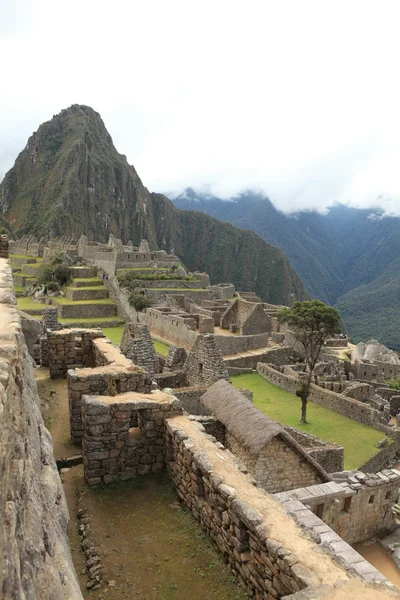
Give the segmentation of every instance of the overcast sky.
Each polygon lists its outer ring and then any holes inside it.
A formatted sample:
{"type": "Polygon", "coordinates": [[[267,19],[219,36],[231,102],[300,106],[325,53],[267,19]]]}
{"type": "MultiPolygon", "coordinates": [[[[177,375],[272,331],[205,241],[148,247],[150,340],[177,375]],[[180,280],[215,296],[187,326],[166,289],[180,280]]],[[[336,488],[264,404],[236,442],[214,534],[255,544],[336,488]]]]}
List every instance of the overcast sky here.
{"type": "Polygon", "coordinates": [[[32,133],[43,122],[73,103],[88,104],[101,114],[119,152],[126,154],[149,190],[175,194],[189,186],[227,198],[248,188],[263,190],[278,208],[286,211],[315,208],[320,211],[338,201],[357,207],[381,207],[389,214],[400,215],[400,132],[399,37],[400,2],[396,0],[112,0],[0,0],[0,45],[1,69],[0,118],[0,180],[10,167],[32,133]]]}

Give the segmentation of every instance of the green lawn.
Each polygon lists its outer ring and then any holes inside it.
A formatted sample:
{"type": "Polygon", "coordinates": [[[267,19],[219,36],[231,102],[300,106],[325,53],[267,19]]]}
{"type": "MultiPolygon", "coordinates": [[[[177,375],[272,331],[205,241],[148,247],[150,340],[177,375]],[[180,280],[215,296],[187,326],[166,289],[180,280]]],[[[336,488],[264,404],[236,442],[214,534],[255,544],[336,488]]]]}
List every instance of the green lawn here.
{"type": "Polygon", "coordinates": [[[66,290],[67,289],[69,289],[75,291],[83,291],[81,290],[88,291],[96,290],[103,289],[101,290],[105,289],[104,286],[99,284],[100,285],[96,285],[84,287],[79,287],[67,286],[66,290]]]}
{"type": "Polygon", "coordinates": [[[300,418],[301,404],[299,399],[293,394],[271,384],[257,373],[230,376],[235,388],[247,388],[252,390],[254,394],[254,404],[268,416],[286,425],[292,426],[317,436],[324,440],[334,442],[344,447],[345,452],[344,469],[354,469],[363,464],[378,452],[377,442],[383,438],[384,434],[372,428],[320,406],[309,402],[307,409],[307,418],[311,424],[300,424],[300,418]]]}
{"type": "Polygon", "coordinates": [[[100,278],[96,277],[91,277],[93,278],[73,278],[72,283],[81,282],[93,283],[93,285],[99,285],[103,282],[102,281],[100,278]]]}
{"type": "MultiPolygon", "coordinates": [[[[123,318],[116,316],[112,316],[110,317],[98,317],[76,318],[61,318],[59,319],[61,323],[71,324],[72,325],[78,327],[85,323],[94,325],[99,324],[100,328],[102,323],[107,323],[111,321],[119,321],[122,325],[124,322],[123,318]]],[[[109,329],[114,329],[113,327],[109,329]]]]}
{"type": "Polygon", "coordinates": [[[157,352],[163,355],[167,356],[170,348],[170,345],[169,345],[154,338],[153,339],[154,347],[156,351],[157,352]]]}
{"type": "Polygon", "coordinates": [[[31,297],[18,297],[17,300],[17,304],[19,309],[23,311],[30,310],[43,310],[43,308],[46,308],[46,304],[37,303],[33,301],[31,297]]]}
{"type": "Polygon", "coordinates": [[[126,325],[122,325],[117,327],[102,328],[103,333],[107,336],[109,340],[118,345],[120,344],[124,330],[125,326],[126,325]]]}

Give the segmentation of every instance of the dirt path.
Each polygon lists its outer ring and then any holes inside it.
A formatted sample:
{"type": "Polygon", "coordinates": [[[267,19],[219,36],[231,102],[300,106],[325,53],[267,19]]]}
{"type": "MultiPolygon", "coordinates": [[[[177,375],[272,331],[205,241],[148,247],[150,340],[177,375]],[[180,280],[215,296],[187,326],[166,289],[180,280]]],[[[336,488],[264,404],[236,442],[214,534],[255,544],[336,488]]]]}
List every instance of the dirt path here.
{"type": "Polygon", "coordinates": [[[42,406],[42,411],[46,425],[50,431],[53,440],[54,454],[57,459],[70,457],[81,453],[81,449],[73,445],[70,440],[69,423],[69,414],[67,384],[65,379],[50,379],[49,368],[38,368],[34,371],[42,406]]]}

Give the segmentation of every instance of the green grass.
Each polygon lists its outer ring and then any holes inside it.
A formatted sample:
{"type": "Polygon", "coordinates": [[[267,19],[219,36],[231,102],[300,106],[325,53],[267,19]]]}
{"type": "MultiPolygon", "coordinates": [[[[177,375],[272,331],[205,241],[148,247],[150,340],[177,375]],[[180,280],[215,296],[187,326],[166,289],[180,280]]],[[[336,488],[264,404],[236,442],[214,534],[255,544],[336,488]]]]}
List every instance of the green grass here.
{"type": "MultiPolygon", "coordinates": [[[[153,272],[155,269],[151,267],[132,267],[128,268],[121,268],[117,269],[117,273],[123,272],[134,271],[149,271],[153,272]]],[[[157,271],[167,271],[170,269],[166,268],[157,268],[157,271]]]]}
{"type": "Polygon", "coordinates": [[[102,328],[103,333],[114,343],[118,345],[120,344],[122,337],[124,331],[125,325],[123,325],[116,327],[102,328]]]}
{"type": "Polygon", "coordinates": [[[15,293],[23,293],[25,291],[25,287],[17,285],[14,285],[14,289],[15,293]]]}
{"type": "Polygon", "coordinates": [[[81,282],[91,282],[95,284],[101,283],[103,281],[99,278],[97,277],[93,277],[91,278],[74,278],[72,281],[72,283],[81,282]]]}
{"type": "Polygon", "coordinates": [[[355,469],[378,453],[377,442],[384,437],[383,433],[309,401],[307,408],[307,417],[309,424],[300,424],[301,403],[299,399],[293,394],[271,384],[257,373],[230,376],[233,384],[237,388],[245,387],[252,390],[254,395],[254,404],[267,415],[273,419],[319,437],[324,440],[333,442],[344,447],[345,454],[344,459],[344,469],[355,469]]]}
{"type": "MultiPolygon", "coordinates": [[[[61,318],[59,319],[61,323],[70,324],[75,326],[79,326],[82,324],[90,324],[94,325],[99,324],[100,328],[102,323],[107,323],[111,321],[116,322],[124,323],[123,319],[117,316],[112,316],[110,317],[98,317],[76,318],[61,318]]],[[[114,329],[113,327],[109,329],[114,329]]]]}
{"type": "Polygon", "coordinates": [[[167,356],[170,348],[171,347],[166,344],[153,339],[154,347],[156,351],[157,352],[163,355],[167,356]]]}
{"type": "Polygon", "coordinates": [[[68,287],[65,289],[69,289],[75,291],[88,291],[97,290],[101,289],[101,290],[105,289],[103,285],[99,285],[97,286],[79,287],[66,286],[68,287]]]}
{"type": "MultiPolygon", "coordinates": [[[[104,299],[92,300],[82,300],[78,301],[70,300],[64,297],[54,297],[53,300],[54,304],[69,305],[80,305],[99,304],[114,305],[114,302],[108,298],[104,299]]],[[[86,287],[82,289],[87,289],[86,287]]]]}
{"type": "Polygon", "coordinates": [[[43,308],[46,308],[46,304],[35,303],[30,297],[21,297],[17,298],[17,304],[19,309],[23,311],[30,310],[43,310],[43,308]]]}

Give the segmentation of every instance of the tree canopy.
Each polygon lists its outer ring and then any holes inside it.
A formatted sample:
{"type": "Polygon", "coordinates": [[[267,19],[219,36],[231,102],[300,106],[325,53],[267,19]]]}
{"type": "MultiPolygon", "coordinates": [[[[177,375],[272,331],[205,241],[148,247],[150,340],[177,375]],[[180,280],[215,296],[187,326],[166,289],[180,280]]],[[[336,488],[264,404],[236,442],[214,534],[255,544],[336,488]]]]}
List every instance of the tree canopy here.
{"type": "Polygon", "coordinates": [[[334,308],[318,300],[307,301],[295,302],[291,308],[282,308],[278,313],[277,318],[280,323],[287,323],[288,327],[292,329],[295,337],[302,346],[304,351],[304,357],[308,370],[308,376],[301,379],[298,389],[296,393],[302,400],[302,415],[301,422],[306,422],[306,407],[315,366],[317,362],[324,341],[329,337],[340,331],[340,327],[341,321],[339,312],[334,308]]]}

